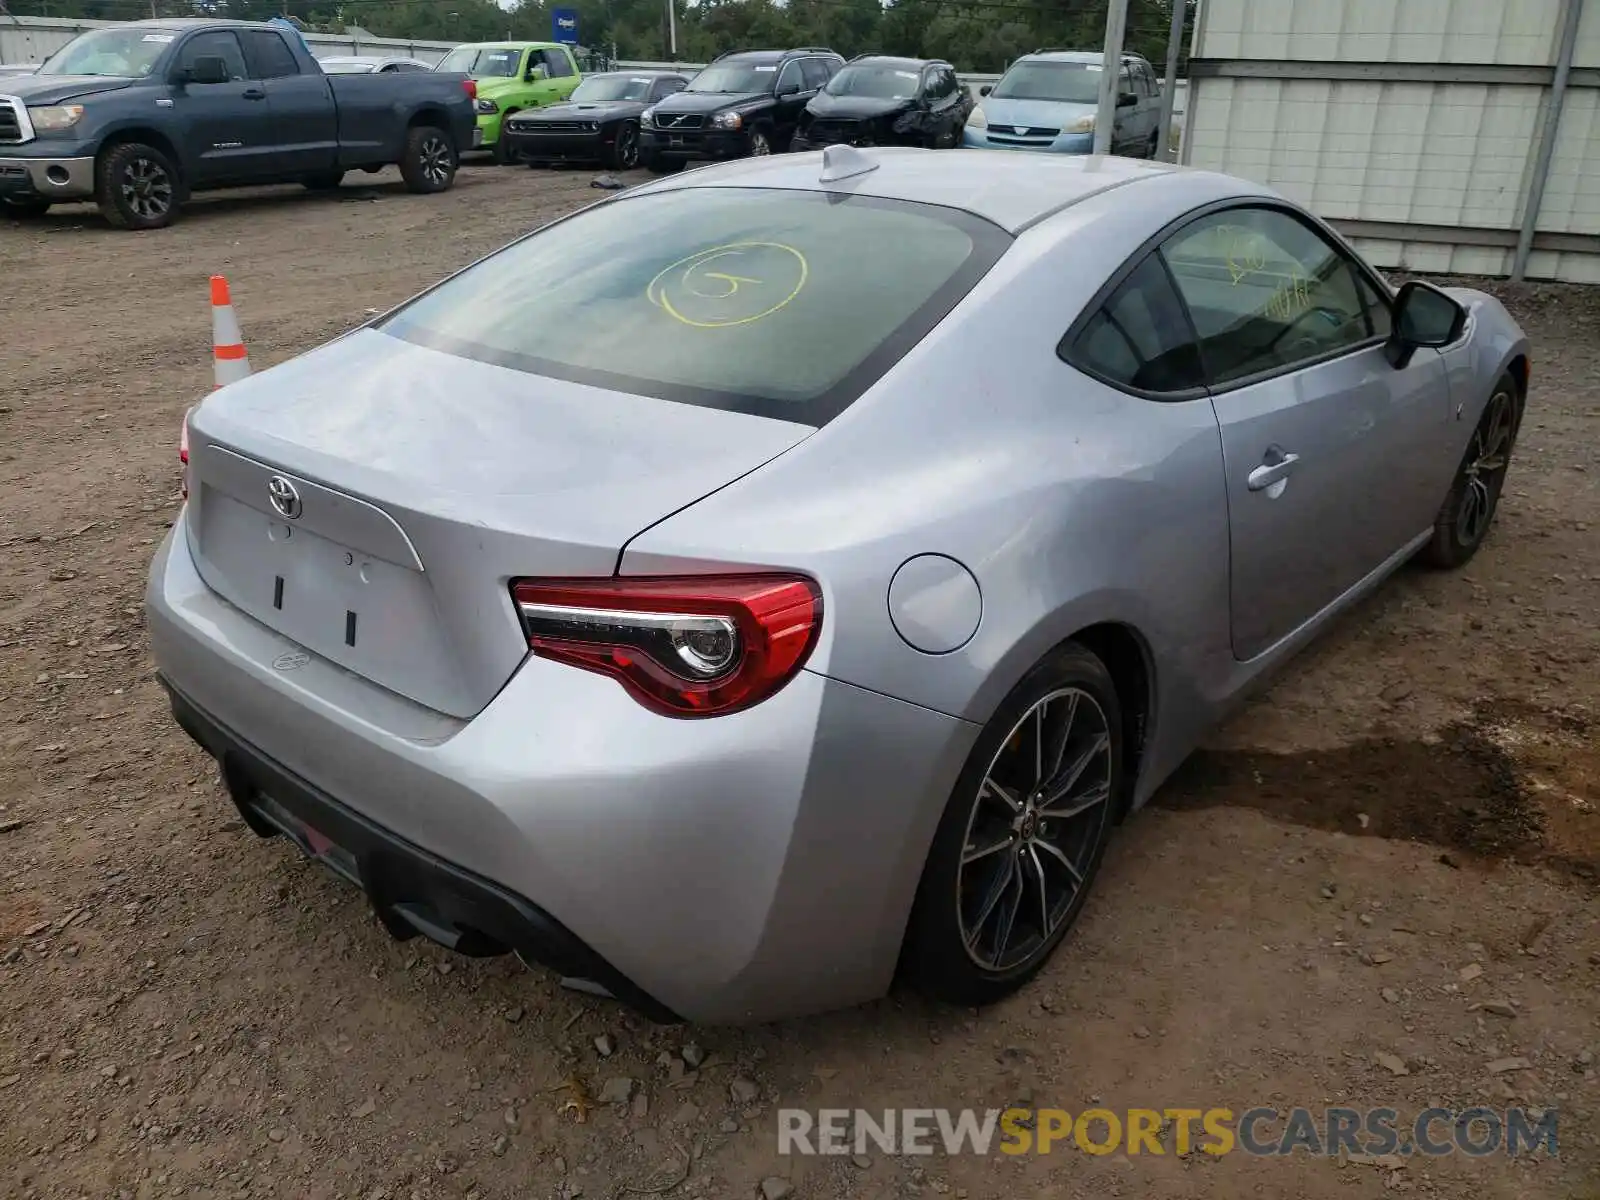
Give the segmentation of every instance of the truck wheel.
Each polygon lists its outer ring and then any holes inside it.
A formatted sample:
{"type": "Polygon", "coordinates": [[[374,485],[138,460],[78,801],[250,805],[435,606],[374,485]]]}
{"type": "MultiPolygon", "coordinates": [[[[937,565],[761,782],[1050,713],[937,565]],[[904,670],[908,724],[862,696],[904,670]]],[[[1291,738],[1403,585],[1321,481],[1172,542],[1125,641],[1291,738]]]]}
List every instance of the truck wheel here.
{"type": "Polygon", "coordinates": [[[96,202],[101,213],[112,226],[133,230],[150,230],[166,227],[176,219],[179,206],[180,188],[178,172],[168,157],[160,150],[145,144],[130,142],[117,145],[101,155],[96,168],[96,202]]]}
{"type": "Polygon", "coordinates": [[[345,172],[341,170],[324,172],[309,176],[302,180],[303,186],[310,190],[317,191],[324,191],[337,189],[341,185],[345,172]]]}
{"type": "Polygon", "coordinates": [[[39,199],[20,200],[0,197],[0,216],[16,220],[29,220],[43,217],[53,205],[51,201],[39,199]]]}
{"type": "Polygon", "coordinates": [[[400,164],[401,174],[409,191],[420,194],[438,193],[448,189],[453,183],[458,163],[457,156],[448,136],[443,130],[429,126],[418,126],[409,130],[400,164]]]}

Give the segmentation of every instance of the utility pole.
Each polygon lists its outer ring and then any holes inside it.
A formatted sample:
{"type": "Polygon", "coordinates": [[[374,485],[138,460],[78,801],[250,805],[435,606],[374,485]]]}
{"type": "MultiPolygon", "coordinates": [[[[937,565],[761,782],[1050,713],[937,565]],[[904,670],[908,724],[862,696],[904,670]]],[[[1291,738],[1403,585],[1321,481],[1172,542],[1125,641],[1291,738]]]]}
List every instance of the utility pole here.
{"type": "Polygon", "coordinates": [[[1172,15],[1167,52],[1156,157],[1160,160],[1165,160],[1169,151],[1175,96],[1177,67],[1180,54],[1183,31],[1189,0],[1170,0],[1172,7],[1172,15]]]}
{"type": "Polygon", "coordinates": [[[668,31],[668,57],[670,61],[675,63],[677,59],[675,16],[674,0],[666,0],[668,31]]]}
{"type": "Polygon", "coordinates": [[[1116,104],[1120,91],[1120,69],[1129,0],[1109,0],[1098,108],[1094,129],[1093,152],[1098,155],[1110,153],[1116,113],[1116,104]]]}

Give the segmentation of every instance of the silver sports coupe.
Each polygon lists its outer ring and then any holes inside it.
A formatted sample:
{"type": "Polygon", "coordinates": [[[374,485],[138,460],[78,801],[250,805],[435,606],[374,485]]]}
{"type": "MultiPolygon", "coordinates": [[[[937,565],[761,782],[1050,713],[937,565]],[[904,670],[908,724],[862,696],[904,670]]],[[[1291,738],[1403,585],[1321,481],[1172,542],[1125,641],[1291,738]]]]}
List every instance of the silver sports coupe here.
{"type": "Polygon", "coordinates": [[[621,192],[522,238],[337,341],[208,395],[184,425],[186,505],[154,561],[147,595],[151,641],[178,723],[211,754],[250,828],[287,838],[365,890],[386,929],[478,955],[512,952],[664,1021],[749,1022],[854,1004],[884,993],[898,972],[950,1001],[978,1005],[1010,993],[1041,968],[1079,914],[1114,825],[1149,796],[1234,702],[1404,562],[1457,567],[1481,547],[1500,498],[1530,379],[1529,343],[1496,299],[1412,280],[1395,290],[1324,223],[1268,189],[1217,174],[1118,158],[833,147],[700,169],[621,192]]]}

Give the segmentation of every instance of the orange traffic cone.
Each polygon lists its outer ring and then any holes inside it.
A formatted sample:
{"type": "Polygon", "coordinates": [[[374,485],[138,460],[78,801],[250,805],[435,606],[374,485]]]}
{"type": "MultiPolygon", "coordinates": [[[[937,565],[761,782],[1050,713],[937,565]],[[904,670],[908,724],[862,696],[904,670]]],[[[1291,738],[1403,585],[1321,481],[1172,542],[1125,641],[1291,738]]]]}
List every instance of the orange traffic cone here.
{"type": "Polygon", "coordinates": [[[213,332],[214,390],[247,377],[251,372],[240,328],[232,306],[228,284],[224,276],[214,275],[210,280],[213,332]]]}

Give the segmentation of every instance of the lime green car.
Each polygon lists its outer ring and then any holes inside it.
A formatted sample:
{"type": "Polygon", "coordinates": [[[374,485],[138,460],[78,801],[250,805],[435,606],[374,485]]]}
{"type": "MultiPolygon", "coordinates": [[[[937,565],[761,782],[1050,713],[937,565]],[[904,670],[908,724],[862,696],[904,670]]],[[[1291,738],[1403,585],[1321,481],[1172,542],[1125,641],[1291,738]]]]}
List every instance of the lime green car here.
{"type": "Polygon", "coordinates": [[[499,42],[460,45],[449,52],[435,69],[439,72],[467,74],[476,81],[478,135],[474,147],[493,151],[498,162],[507,161],[499,131],[505,118],[517,111],[549,105],[568,99],[581,80],[580,70],[568,47],[553,42],[499,42]]]}

